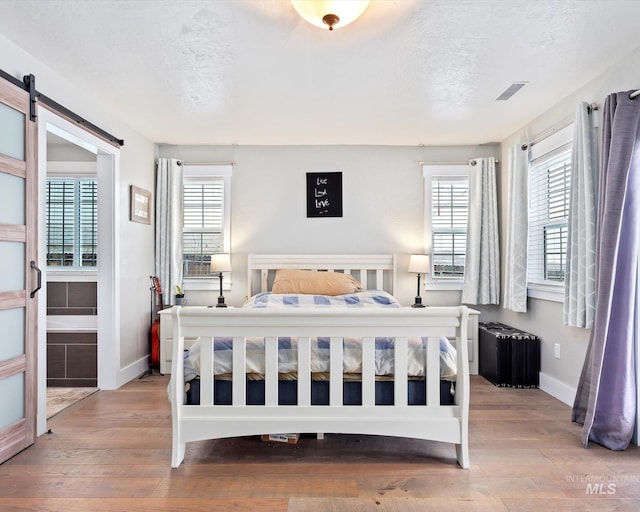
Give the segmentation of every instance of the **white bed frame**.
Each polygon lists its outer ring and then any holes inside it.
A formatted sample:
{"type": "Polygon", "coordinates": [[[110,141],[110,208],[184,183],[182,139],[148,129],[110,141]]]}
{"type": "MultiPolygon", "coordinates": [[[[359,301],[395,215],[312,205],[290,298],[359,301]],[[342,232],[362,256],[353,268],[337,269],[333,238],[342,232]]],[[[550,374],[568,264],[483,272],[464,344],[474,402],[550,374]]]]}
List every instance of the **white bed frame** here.
{"type": "MultiPolygon", "coordinates": [[[[469,468],[468,436],[469,376],[467,345],[459,340],[467,340],[468,308],[460,307],[399,308],[305,309],[266,309],[179,307],[173,308],[173,349],[171,387],[173,440],[171,466],[177,468],[185,458],[186,442],[230,437],[288,432],[303,433],[351,433],[405,437],[455,443],[457,462],[463,468],[469,468]],[[298,337],[298,405],[278,406],[278,364],[277,341],[278,336],[298,337]],[[343,406],[342,339],[345,335],[363,337],[362,362],[362,406],[343,406]],[[375,337],[395,337],[395,368],[394,405],[375,406],[375,337]],[[215,336],[233,337],[232,406],[213,405],[213,340],[215,336]],[[265,405],[246,405],[245,337],[265,337],[265,405]],[[407,341],[408,337],[427,337],[426,406],[408,405],[407,388],[407,341]],[[329,406],[311,406],[310,339],[318,336],[330,336],[329,406]],[[439,336],[455,337],[458,349],[455,405],[440,405],[439,336]],[[183,355],[185,338],[201,337],[201,366],[200,405],[185,405],[183,355]]],[[[395,283],[395,257],[388,255],[250,255],[248,259],[249,283],[259,274],[259,291],[268,289],[271,274],[278,268],[296,268],[348,272],[363,283],[363,288],[392,290],[395,283]]]]}

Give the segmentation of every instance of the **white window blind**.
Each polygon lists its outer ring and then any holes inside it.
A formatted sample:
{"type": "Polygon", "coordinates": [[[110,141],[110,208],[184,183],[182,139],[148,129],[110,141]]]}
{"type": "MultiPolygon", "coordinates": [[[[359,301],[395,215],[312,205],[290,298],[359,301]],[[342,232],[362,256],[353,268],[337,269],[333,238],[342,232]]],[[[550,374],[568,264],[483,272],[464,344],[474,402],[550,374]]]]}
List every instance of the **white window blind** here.
{"type": "Polygon", "coordinates": [[[47,266],[52,267],[93,268],[97,266],[97,181],[92,178],[47,178],[46,185],[46,223],[45,230],[47,254],[47,266]]]}
{"type": "Polygon", "coordinates": [[[564,281],[567,244],[567,224],[569,208],[571,173],[571,143],[566,143],[530,161],[529,234],[528,247],[529,245],[528,283],[561,286],[564,281]]]}
{"type": "Polygon", "coordinates": [[[210,276],[210,259],[212,254],[224,252],[224,239],[225,213],[224,202],[225,182],[223,177],[214,177],[204,180],[185,179],[183,194],[184,205],[183,244],[184,277],[210,276]]]}
{"type": "Polygon", "coordinates": [[[425,275],[425,289],[430,290],[461,290],[464,282],[469,192],[469,166],[462,164],[437,164],[422,166],[424,182],[424,201],[425,253],[431,255],[431,271],[425,275]]]}
{"type": "Polygon", "coordinates": [[[431,193],[432,262],[433,278],[460,278],[464,277],[467,230],[469,191],[468,176],[435,176],[432,178],[431,193]]]}

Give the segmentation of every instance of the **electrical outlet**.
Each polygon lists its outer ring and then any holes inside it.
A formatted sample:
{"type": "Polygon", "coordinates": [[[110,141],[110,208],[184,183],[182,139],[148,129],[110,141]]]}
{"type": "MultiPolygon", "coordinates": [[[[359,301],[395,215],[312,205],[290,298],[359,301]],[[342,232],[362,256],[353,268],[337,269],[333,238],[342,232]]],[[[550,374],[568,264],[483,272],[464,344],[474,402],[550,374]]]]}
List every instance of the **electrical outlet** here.
{"type": "Polygon", "coordinates": [[[559,343],[555,343],[554,348],[554,355],[556,359],[560,359],[560,345],[559,343]]]}

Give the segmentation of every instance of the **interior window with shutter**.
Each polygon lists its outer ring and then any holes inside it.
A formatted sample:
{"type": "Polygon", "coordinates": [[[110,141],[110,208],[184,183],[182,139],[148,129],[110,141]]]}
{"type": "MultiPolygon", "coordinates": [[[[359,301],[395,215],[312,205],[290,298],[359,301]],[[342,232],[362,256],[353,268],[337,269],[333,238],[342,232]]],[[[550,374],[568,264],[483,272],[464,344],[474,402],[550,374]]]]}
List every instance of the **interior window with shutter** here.
{"type": "Polygon", "coordinates": [[[433,278],[463,278],[465,263],[468,212],[469,190],[468,177],[460,176],[434,176],[432,180],[431,195],[432,243],[433,278]]]}
{"type": "Polygon", "coordinates": [[[529,284],[561,287],[564,283],[567,243],[571,172],[571,143],[567,142],[530,160],[529,230],[528,249],[529,253],[528,268],[529,284]]]}
{"type": "Polygon", "coordinates": [[[95,179],[80,179],[78,184],[79,190],[78,198],[79,202],[79,261],[81,267],[97,267],[97,183],[95,179]]]}
{"type": "Polygon", "coordinates": [[[184,277],[211,276],[209,267],[212,254],[224,252],[224,196],[225,186],[224,177],[193,180],[185,177],[183,192],[183,208],[184,212],[183,231],[183,251],[184,277]]]}
{"type": "Polygon", "coordinates": [[[91,178],[54,177],[46,180],[45,200],[46,204],[46,219],[45,232],[48,267],[87,268],[95,268],[97,264],[97,179],[91,178]]]}
{"type": "Polygon", "coordinates": [[[436,164],[422,166],[424,182],[424,205],[425,251],[431,258],[431,271],[425,275],[425,290],[461,290],[464,282],[466,254],[467,226],[469,203],[469,166],[462,164],[436,164]]]}

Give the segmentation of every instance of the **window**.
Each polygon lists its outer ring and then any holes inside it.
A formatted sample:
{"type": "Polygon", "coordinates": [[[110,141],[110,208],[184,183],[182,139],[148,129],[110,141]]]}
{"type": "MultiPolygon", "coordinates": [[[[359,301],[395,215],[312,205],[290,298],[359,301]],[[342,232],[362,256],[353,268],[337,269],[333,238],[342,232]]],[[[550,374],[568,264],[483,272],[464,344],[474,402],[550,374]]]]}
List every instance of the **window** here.
{"type": "MultiPolygon", "coordinates": [[[[231,165],[185,165],[184,171],[183,200],[183,275],[186,287],[189,279],[212,278],[209,268],[211,255],[217,253],[228,252],[230,244],[230,207],[229,202],[231,169],[231,165]]],[[[200,288],[195,281],[191,281],[189,289],[196,289],[200,288]]]]}
{"type": "MultiPolygon", "coordinates": [[[[529,206],[528,267],[529,296],[536,296],[536,291],[555,293],[563,292],[567,244],[571,173],[571,147],[572,125],[531,147],[529,170],[529,206]]],[[[540,296],[548,299],[563,300],[549,296],[540,296]]]]}
{"type": "Polygon", "coordinates": [[[460,278],[464,276],[468,206],[468,179],[463,177],[436,176],[432,181],[431,206],[433,274],[434,278],[443,278],[447,277],[460,278]]]}
{"type": "Polygon", "coordinates": [[[45,232],[48,267],[65,267],[69,269],[94,269],[97,265],[97,183],[95,178],[60,177],[51,177],[46,179],[46,223],[45,232]]]}
{"type": "Polygon", "coordinates": [[[447,165],[445,166],[423,166],[423,174],[425,181],[425,238],[427,242],[426,252],[431,255],[432,272],[426,277],[427,289],[461,289],[463,283],[465,266],[469,189],[468,165],[447,165]]]}
{"type": "Polygon", "coordinates": [[[209,275],[210,254],[224,252],[223,208],[224,179],[211,179],[208,183],[185,181],[183,192],[184,221],[183,228],[183,260],[185,277],[204,276],[209,275]]]}

